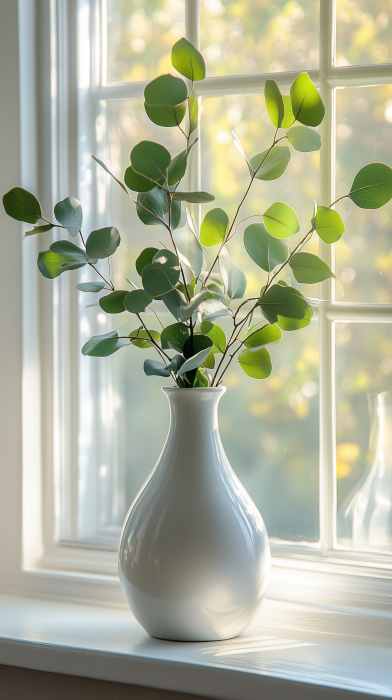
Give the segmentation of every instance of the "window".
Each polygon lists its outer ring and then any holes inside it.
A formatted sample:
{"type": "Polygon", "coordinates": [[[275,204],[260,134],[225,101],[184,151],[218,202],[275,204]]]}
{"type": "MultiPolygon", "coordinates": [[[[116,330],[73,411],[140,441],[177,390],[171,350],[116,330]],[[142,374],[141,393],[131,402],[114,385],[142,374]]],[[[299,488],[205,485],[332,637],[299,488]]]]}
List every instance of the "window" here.
{"type": "MultiPolygon", "coordinates": [[[[50,55],[52,86],[45,113],[52,138],[41,150],[51,162],[52,183],[40,183],[48,206],[72,193],[82,201],[85,231],[107,224],[117,225],[122,235],[122,253],[114,258],[114,279],[123,285],[124,275],[137,279],[133,261],[142,246],[154,245],[156,232],[143,227],[122,190],[91,160],[90,153],[103,160],[117,177],[122,177],[132,146],[144,137],[162,142],[175,154],[182,148],[182,135],[174,129],[160,129],[148,121],[143,108],[144,84],[158,73],[170,71],[170,45],[184,35],[200,46],[206,59],[208,80],[196,86],[203,111],[187,183],[215,193],[216,203],[232,215],[247,182],[247,171],[230,138],[234,128],[251,156],[267,147],[272,131],[264,108],[263,85],[268,74],[287,92],[297,73],[306,70],[320,90],[326,107],[321,155],[296,153],[280,183],[255,183],[242,218],[280,198],[295,208],[302,226],[311,216],[314,200],[327,205],[345,193],[358,169],[374,159],[392,164],[392,69],[388,28],[392,19],[391,2],[333,0],[263,3],[258,0],[158,0],[59,0],[52,2],[48,45],[41,50],[49,72],[50,55]]],[[[309,328],[287,335],[272,351],[274,372],[267,381],[256,383],[234,368],[227,375],[228,392],[220,408],[221,436],[230,460],[262,512],[277,556],[346,561],[389,567],[392,537],[386,523],[391,511],[386,482],[371,493],[382,500],[379,510],[384,536],[376,529],[353,540],[347,508],[376,456],[367,406],[367,394],[385,392],[392,371],[391,258],[389,240],[391,208],[362,212],[343,202],[340,209],[348,231],[334,248],[320,243],[320,256],[337,271],[338,281],[306,288],[306,295],[321,299],[309,328]]],[[[38,241],[28,241],[23,252],[31,293],[25,303],[38,310],[45,343],[35,339],[35,374],[25,382],[25,403],[41,417],[44,437],[38,446],[25,426],[25,469],[35,453],[43,506],[43,517],[38,505],[34,517],[40,524],[25,566],[111,574],[115,572],[115,550],[125,512],[159,456],[168,428],[168,411],[156,378],[146,378],[140,370],[145,355],[133,347],[108,358],[95,360],[79,354],[85,339],[123,324],[131,330],[129,318],[107,318],[91,298],[76,291],[77,273],[59,278],[54,284],[38,278],[32,252],[38,241]],[[38,407],[34,381],[43,399],[38,407]]],[[[242,245],[242,226],[230,250],[247,272],[249,286],[257,290],[261,282],[242,245]]],[[[25,341],[33,316],[25,311],[25,341]]],[[[312,239],[313,252],[318,252],[318,242],[312,239]]],[[[78,281],[89,279],[83,270],[78,281]]]]}

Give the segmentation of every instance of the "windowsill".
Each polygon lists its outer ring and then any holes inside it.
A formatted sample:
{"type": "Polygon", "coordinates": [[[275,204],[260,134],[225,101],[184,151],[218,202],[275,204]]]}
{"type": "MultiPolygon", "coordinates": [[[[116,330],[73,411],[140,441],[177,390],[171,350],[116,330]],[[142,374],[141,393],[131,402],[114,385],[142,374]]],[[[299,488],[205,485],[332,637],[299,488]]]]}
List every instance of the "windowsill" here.
{"type": "Polygon", "coordinates": [[[360,693],[367,697],[392,697],[391,655],[392,651],[392,617],[383,615],[332,611],[309,605],[266,601],[258,618],[240,638],[214,643],[174,643],[150,638],[138,624],[128,610],[1,594],[0,599],[0,663],[14,666],[190,693],[227,700],[258,700],[263,697],[279,700],[285,698],[306,700],[312,698],[349,698],[360,693]]]}

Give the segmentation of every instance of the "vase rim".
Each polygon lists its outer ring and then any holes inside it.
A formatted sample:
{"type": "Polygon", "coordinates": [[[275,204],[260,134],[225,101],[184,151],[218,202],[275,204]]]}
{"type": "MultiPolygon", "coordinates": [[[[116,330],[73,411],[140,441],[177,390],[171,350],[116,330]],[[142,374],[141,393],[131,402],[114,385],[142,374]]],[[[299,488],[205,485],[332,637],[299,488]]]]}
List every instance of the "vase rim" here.
{"type": "Polygon", "coordinates": [[[212,392],[219,393],[225,393],[226,389],[226,386],[216,387],[199,387],[181,388],[177,386],[173,387],[165,386],[160,387],[164,393],[179,392],[184,393],[182,392],[206,391],[210,393],[212,392]]]}

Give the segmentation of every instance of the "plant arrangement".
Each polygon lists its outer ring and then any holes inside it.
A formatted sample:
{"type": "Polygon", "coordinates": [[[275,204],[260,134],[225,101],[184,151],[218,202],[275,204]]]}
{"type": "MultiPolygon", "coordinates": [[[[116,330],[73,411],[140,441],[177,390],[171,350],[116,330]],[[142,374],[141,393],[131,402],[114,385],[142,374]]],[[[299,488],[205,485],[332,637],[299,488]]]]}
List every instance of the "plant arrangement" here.
{"type": "MultiPolygon", "coordinates": [[[[99,300],[99,307],[108,314],[120,314],[127,311],[135,317],[135,329],[125,336],[114,331],[89,339],[82,348],[83,355],[107,357],[126,345],[156,349],[159,360],[144,360],[145,374],[172,378],[179,388],[218,387],[231,363],[236,358],[245,374],[256,379],[268,378],[272,370],[271,358],[266,346],[281,341],[281,331],[294,331],[308,326],[313,315],[310,303],[299,290],[280,279],[282,271],[289,267],[296,282],[313,284],[335,276],[328,265],[316,255],[303,250],[315,233],[328,245],[338,241],[346,229],[333,201],[329,207],[316,205],[300,241],[293,246],[291,238],[301,230],[295,210],[283,202],[274,202],[260,215],[253,215],[260,221],[246,225],[243,244],[250,257],[260,269],[260,294],[256,297],[246,297],[247,280],[243,271],[230,259],[226,244],[238,233],[241,209],[252,186],[260,186],[254,181],[272,181],[282,176],[291,161],[291,150],[309,152],[321,149],[321,137],[315,129],[324,118],[324,106],[316,88],[306,72],[295,79],[288,95],[282,95],[275,81],[267,79],[264,90],[266,106],[274,131],[268,148],[248,159],[237,135],[233,131],[233,139],[249,170],[249,183],[231,222],[223,208],[211,208],[204,217],[199,231],[195,220],[186,207],[187,203],[211,203],[215,198],[207,192],[186,192],[181,189],[199,120],[199,105],[194,93],[194,82],[205,79],[205,64],[201,53],[184,37],[172,48],[172,65],[187,81],[170,74],[162,75],[151,81],[145,89],[145,111],[150,120],[161,127],[181,129],[185,142],[185,149],[173,157],[162,144],[143,140],[130,151],[131,165],[125,170],[123,183],[113,176],[103,162],[93,157],[116,181],[136,206],[137,217],[147,226],[158,225],[165,230],[166,243],[161,249],[150,247],[143,249],[136,261],[136,270],[141,280],[138,286],[126,278],[132,289],[115,289],[110,275],[110,258],[120,245],[120,233],[114,226],[93,230],[85,240],[82,231],[82,206],[76,198],[68,197],[54,206],[55,223],[45,218],[37,197],[18,186],[3,196],[4,210],[13,218],[33,225],[27,236],[61,228],[79,240],[77,244],[68,239],[58,240],[38,256],[38,268],[45,278],[54,279],[66,271],[89,266],[98,274],[96,281],[77,284],[81,292],[105,293],[99,300]],[[175,321],[158,331],[148,328],[149,311],[157,312],[155,300],[161,301],[175,321]],[[188,226],[189,244],[186,257],[179,249],[175,231],[188,226]],[[205,249],[212,247],[215,253],[208,269],[205,260],[205,249]],[[97,265],[103,259],[109,260],[106,277],[97,265]],[[223,319],[230,321],[231,329],[227,336],[220,324],[223,319]]],[[[385,205],[392,198],[392,169],[384,163],[371,163],[362,168],[355,177],[349,192],[339,199],[348,198],[360,208],[374,209],[385,205]]]]}

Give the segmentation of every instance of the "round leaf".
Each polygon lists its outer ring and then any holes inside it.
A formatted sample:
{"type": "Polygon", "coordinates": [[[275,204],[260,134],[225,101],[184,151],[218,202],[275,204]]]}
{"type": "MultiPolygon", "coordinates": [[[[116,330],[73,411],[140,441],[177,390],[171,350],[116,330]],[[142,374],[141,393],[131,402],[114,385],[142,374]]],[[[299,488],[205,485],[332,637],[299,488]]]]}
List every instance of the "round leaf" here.
{"type": "Polygon", "coordinates": [[[154,124],[164,127],[174,127],[180,125],[184,118],[186,111],[186,102],[179,105],[172,106],[168,105],[156,105],[145,102],[144,107],[147,115],[154,124]]]}
{"type": "Polygon", "coordinates": [[[179,321],[184,322],[188,320],[202,303],[207,294],[207,290],[205,289],[200,292],[188,303],[183,294],[177,289],[173,289],[173,290],[162,296],[162,300],[174,317],[179,321]]]}
{"type": "Polygon", "coordinates": [[[253,351],[268,344],[274,344],[278,343],[281,339],[281,332],[277,326],[273,325],[269,325],[257,331],[251,331],[249,335],[245,340],[244,345],[248,348],[253,350],[253,351]]]}
{"type": "Polygon", "coordinates": [[[68,240],[60,240],[55,242],[50,246],[50,250],[59,255],[64,256],[75,262],[87,263],[87,257],[85,251],[81,248],[75,244],[68,240]]]}
{"type": "MultiPolygon", "coordinates": [[[[183,178],[185,174],[187,165],[188,157],[191,148],[194,144],[180,153],[172,159],[168,171],[168,180],[169,186],[173,186],[183,178]]],[[[197,139],[193,142],[196,143],[197,139]]]]}
{"type": "Polygon", "coordinates": [[[284,116],[284,106],[282,96],[278,86],[274,80],[266,80],[264,91],[266,105],[268,113],[272,123],[276,128],[280,127],[284,116]]]}
{"type": "Polygon", "coordinates": [[[291,99],[290,96],[283,95],[284,113],[284,117],[281,124],[281,129],[287,129],[294,123],[295,119],[292,109],[291,99]]]}
{"type": "Polygon", "coordinates": [[[99,281],[97,282],[93,282],[81,283],[76,285],[77,289],[84,292],[98,293],[99,292],[104,288],[105,284],[104,282],[99,281]]]}
{"type": "Polygon", "coordinates": [[[192,357],[197,353],[201,351],[206,349],[211,350],[213,345],[213,340],[208,336],[200,334],[196,334],[188,338],[185,343],[182,351],[185,358],[188,359],[192,357]]]}
{"type": "Polygon", "coordinates": [[[266,378],[271,374],[272,368],[272,362],[268,351],[264,348],[254,351],[244,348],[239,354],[238,361],[243,371],[249,376],[256,379],[262,379],[266,378]]]}
{"type": "Polygon", "coordinates": [[[159,297],[174,289],[180,277],[180,271],[179,267],[170,267],[166,268],[162,265],[158,263],[152,263],[144,268],[142,275],[143,286],[147,293],[153,297],[159,297]]]}
{"type": "Polygon", "coordinates": [[[258,303],[263,314],[270,324],[276,323],[279,317],[291,318],[300,320],[304,318],[308,305],[302,294],[297,290],[291,287],[278,284],[273,284],[260,298],[258,303]]]}
{"type": "Polygon", "coordinates": [[[313,254],[304,252],[300,252],[294,254],[289,263],[295,278],[298,282],[311,284],[320,282],[332,277],[337,278],[330,269],[328,265],[317,256],[313,254]]]}
{"type": "Polygon", "coordinates": [[[147,331],[140,327],[129,334],[131,344],[139,348],[143,349],[147,349],[151,347],[154,347],[154,343],[151,341],[150,336],[158,345],[160,341],[160,335],[158,331],[152,330],[147,331]]]}
{"type": "Polygon", "coordinates": [[[125,171],[124,176],[124,181],[128,188],[133,191],[140,192],[145,192],[149,191],[155,187],[155,183],[134,170],[133,166],[129,166],[125,171]]]}
{"type": "Polygon", "coordinates": [[[37,198],[32,194],[26,190],[20,187],[14,187],[3,196],[3,205],[7,214],[16,220],[32,224],[35,224],[42,215],[41,207],[37,198]]]}
{"type": "MultiPolygon", "coordinates": [[[[148,193],[139,193],[137,200],[137,215],[144,224],[149,225],[159,225],[163,226],[169,223],[169,200],[166,190],[156,187],[148,193]]],[[[171,211],[171,225],[174,230],[179,226],[181,219],[181,203],[173,200],[171,211]]]]}
{"type": "Polygon", "coordinates": [[[210,246],[222,243],[226,236],[229,226],[229,220],[228,216],[224,210],[220,208],[216,208],[208,211],[202,222],[200,230],[200,239],[203,246],[210,246]]]}
{"type": "Polygon", "coordinates": [[[212,329],[205,334],[212,339],[213,343],[211,350],[212,354],[222,353],[225,351],[227,344],[226,336],[223,330],[219,325],[213,324],[209,324],[209,322],[204,321],[201,326],[201,330],[208,325],[212,325],[212,329]]]}
{"type": "Polygon", "coordinates": [[[83,217],[82,208],[80,203],[75,197],[68,197],[57,203],[54,208],[54,213],[57,221],[67,229],[72,236],[77,236],[82,227],[83,217]]]}
{"type": "Polygon", "coordinates": [[[121,290],[117,290],[99,299],[99,305],[106,313],[115,314],[124,312],[124,298],[128,295],[128,291],[121,290]]]}
{"type": "Polygon", "coordinates": [[[350,198],[358,207],[366,209],[374,209],[379,208],[389,202],[392,197],[392,169],[387,165],[383,163],[372,163],[363,167],[357,174],[354,179],[349,195],[350,198]]]}
{"type": "Polygon", "coordinates": [[[184,344],[189,337],[189,329],[185,324],[181,323],[177,323],[169,326],[162,330],[161,337],[161,343],[163,349],[173,349],[181,353],[183,349],[184,344]]]}
{"type": "Polygon", "coordinates": [[[82,354],[95,357],[106,357],[112,354],[129,343],[128,341],[118,338],[118,331],[113,331],[106,334],[98,336],[94,336],[85,343],[82,348],[82,354]]]}
{"type": "Polygon", "coordinates": [[[264,270],[268,272],[272,271],[277,265],[285,262],[288,257],[288,250],[285,244],[270,235],[262,223],[249,225],[245,230],[244,235],[244,241],[245,247],[252,260],[260,267],[264,270]]]}
{"type": "Polygon", "coordinates": [[[171,55],[172,65],[180,74],[193,81],[203,80],[205,77],[205,64],[204,59],[200,52],[196,49],[194,45],[186,39],[182,38],[173,46],[171,55]]]}
{"type": "Polygon", "coordinates": [[[338,212],[327,207],[323,206],[319,206],[317,209],[316,215],[313,221],[313,224],[320,238],[326,243],[331,244],[339,240],[345,231],[345,227],[340,215],[338,212]]]}
{"type": "Polygon", "coordinates": [[[69,270],[78,269],[82,267],[86,264],[86,260],[83,262],[75,262],[74,258],[57,253],[50,249],[50,250],[39,253],[37,263],[39,270],[43,276],[49,279],[53,279],[61,275],[64,271],[69,270]]]}
{"type": "Polygon", "coordinates": [[[131,162],[132,166],[136,172],[143,175],[148,178],[157,181],[166,176],[166,171],[170,164],[171,160],[171,156],[168,150],[163,146],[157,143],[150,141],[141,141],[131,150],[131,162]]]}
{"type": "Polygon", "coordinates": [[[280,177],[285,171],[291,158],[290,148],[287,146],[275,146],[268,154],[268,149],[265,151],[251,158],[250,165],[253,171],[257,171],[256,178],[261,180],[268,181],[274,180],[280,177]]]}
{"type": "Polygon", "coordinates": [[[152,297],[143,290],[139,289],[127,293],[124,299],[124,308],[131,313],[138,314],[144,312],[146,308],[150,305],[152,301],[152,297]]]}
{"type": "Polygon", "coordinates": [[[264,213],[263,217],[265,226],[271,235],[277,238],[287,238],[292,236],[299,231],[299,223],[295,211],[285,203],[279,202],[274,202],[264,213]]]}
{"type": "Polygon", "coordinates": [[[86,251],[88,258],[92,259],[96,258],[103,259],[112,255],[117,249],[120,244],[121,238],[118,229],[114,227],[105,227],[103,228],[92,231],[89,236],[86,243],[86,251]]]}
{"type": "Polygon", "coordinates": [[[247,280],[246,276],[242,270],[238,266],[231,262],[231,266],[229,271],[228,280],[227,295],[231,300],[236,299],[242,299],[245,293],[246,288],[247,284],[247,280]]]}
{"type": "Polygon", "coordinates": [[[303,318],[301,319],[297,319],[280,316],[278,316],[277,325],[284,331],[294,331],[308,326],[309,325],[313,315],[313,311],[311,307],[308,307],[303,318]]]}
{"type": "Polygon", "coordinates": [[[147,359],[144,363],[144,371],[147,376],[154,376],[169,377],[170,373],[162,362],[147,359]]]}
{"type": "Polygon", "coordinates": [[[288,140],[296,151],[303,152],[309,152],[321,150],[321,138],[318,132],[305,126],[294,126],[287,131],[286,136],[288,140]]]}
{"type": "Polygon", "coordinates": [[[142,276],[143,269],[149,264],[151,264],[155,255],[159,250],[153,247],[150,247],[143,250],[138,257],[135,264],[136,269],[139,275],[142,276]]]}
{"type": "Polygon", "coordinates": [[[296,119],[303,124],[307,126],[311,126],[315,127],[319,125],[323,119],[325,114],[325,109],[320,96],[316,88],[310,79],[307,73],[301,73],[296,79],[291,87],[290,94],[293,113],[296,119]]]}
{"type": "Polygon", "coordinates": [[[185,83],[181,78],[175,77],[170,74],[164,74],[149,82],[144,91],[144,97],[146,102],[151,105],[159,105],[174,106],[179,105],[185,101],[187,97],[187,88],[185,83]]]}

